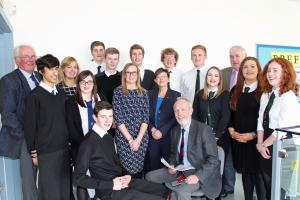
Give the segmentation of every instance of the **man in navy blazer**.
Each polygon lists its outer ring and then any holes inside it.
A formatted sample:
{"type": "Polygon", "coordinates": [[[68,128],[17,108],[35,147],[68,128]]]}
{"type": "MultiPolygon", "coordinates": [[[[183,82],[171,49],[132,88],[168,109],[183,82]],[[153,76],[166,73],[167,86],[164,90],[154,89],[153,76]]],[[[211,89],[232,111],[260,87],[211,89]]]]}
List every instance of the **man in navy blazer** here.
{"type": "Polygon", "coordinates": [[[12,160],[17,159],[20,163],[20,169],[22,185],[23,200],[33,200],[37,199],[37,193],[35,181],[35,169],[33,165],[31,157],[28,152],[24,136],[24,121],[25,99],[29,92],[39,84],[40,77],[38,73],[34,71],[35,67],[36,55],[34,50],[31,46],[25,45],[20,45],[14,49],[14,56],[15,62],[18,68],[3,77],[0,81],[0,109],[2,125],[0,132],[0,156],[4,156],[4,159],[12,160]]]}
{"type": "Polygon", "coordinates": [[[205,124],[191,119],[193,110],[191,104],[186,98],[178,98],[174,105],[174,111],[176,119],[179,125],[174,127],[171,131],[171,152],[169,160],[170,166],[169,168],[164,168],[149,172],[146,176],[147,180],[158,183],[166,183],[168,187],[172,190],[172,200],[191,200],[191,194],[200,188],[207,197],[211,199],[215,198],[219,195],[221,188],[220,164],[218,158],[217,147],[215,139],[211,128],[205,124]],[[174,167],[180,164],[183,165],[185,169],[190,169],[182,172],[177,171],[174,167]],[[178,182],[178,177],[184,177],[182,183],[177,185],[169,184],[177,180],[178,182]]]}

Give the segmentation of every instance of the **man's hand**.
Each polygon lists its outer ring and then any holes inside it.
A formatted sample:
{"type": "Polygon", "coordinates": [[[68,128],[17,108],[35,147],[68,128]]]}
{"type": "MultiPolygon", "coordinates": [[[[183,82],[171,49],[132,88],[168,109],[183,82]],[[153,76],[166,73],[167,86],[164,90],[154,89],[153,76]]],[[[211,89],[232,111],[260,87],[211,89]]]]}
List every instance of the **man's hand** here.
{"type": "Polygon", "coordinates": [[[175,165],[170,165],[170,168],[168,168],[168,173],[172,175],[176,173],[177,171],[174,166],[175,165]]]}
{"type": "Polygon", "coordinates": [[[195,175],[191,175],[187,177],[185,181],[187,185],[188,184],[197,184],[199,181],[198,177],[195,175]]]}
{"type": "Polygon", "coordinates": [[[121,178],[122,185],[122,189],[127,188],[131,180],[131,176],[130,175],[126,175],[119,178],[121,178]]]}
{"type": "Polygon", "coordinates": [[[38,166],[38,157],[37,152],[38,151],[35,150],[31,151],[31,155],[32,161],[34,165],[34,166],[38,166]]]}
{"type": "Polygon", "coordinates": [[[113,179],[113,190],[121,190],[122,188],[122,177],[117,177],[113,179]]]}

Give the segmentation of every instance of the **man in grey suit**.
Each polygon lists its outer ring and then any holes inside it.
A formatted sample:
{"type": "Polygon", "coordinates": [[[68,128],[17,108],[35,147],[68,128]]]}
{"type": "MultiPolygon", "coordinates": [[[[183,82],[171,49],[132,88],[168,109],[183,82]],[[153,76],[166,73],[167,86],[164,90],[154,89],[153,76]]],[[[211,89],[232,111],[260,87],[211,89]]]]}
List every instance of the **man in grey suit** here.
{"type": "MultiPolygon", "coordinates": [[[[241,46],[232,46],[230,50],[230,59],[231,67],[226,68],[222,70],[223,84],[226,90],[230,91],[235,84],[236,84],[238,72],[240,67],[240,65],[243,60],[247,55],[245,49],[241,46]]],[[[227,144],[222,145],[224,148],[225,146],[224,150],[226,157],[223,179],[223,190],[221,196],[226,198],[227,194],[231,194],[234,192],[235,178],[235,170],[233,167],[232,157],[231,150],[230,140],[228,134],[228,138],[222,140],[227,144]]]]}
{"type": "MultiPolygon", "coordinates": [[[[34,71],[35,67],[36,55],[34,50],[31,46],[25,45],[20,45],[14,49],[14,56],[15,62],[18,68],[3,77],[0,81],[0,110],[2,125],[0,132],[0,156],[1,156],[17,165],[20,163],[20,172],[21,176],[23,200],[37,200],[37,193],[35,179],[35,168],[33,165],[31,157],[28,152],[24,136],[24,121],[25,99],[29,92],[39,84],[40,77],[38,73],[34,71]]],[[[19,174],[19,172],[15,172],[15,174],[19,174]]]]}
{"type": "Polygon", "coordinates": [[[174,111],[176,119],[179,124],[171,130],[171,152],[169,162],[171,166],[168,168],[164,168],[149,172],[146,176],[147,180],[157,183],[165,183],[172,191],[171,200],[190,200],[192,193],[200,188],[208,198],[215,198],[219,195],[221,188],[221,183],[220,166],[218,158],[217,147],[213,132],[211,128],[205,124],[192,119],[192,113],[193,111],[191,103],[186,99],[181,97],[176,100],[174,107],[174,111]],[[182,172],[173,168],[178,165],[183,164],[185,169],[190,169],[182,172]],[[180,184],[178,178],[182,178],[183,181],[180,184]]]}

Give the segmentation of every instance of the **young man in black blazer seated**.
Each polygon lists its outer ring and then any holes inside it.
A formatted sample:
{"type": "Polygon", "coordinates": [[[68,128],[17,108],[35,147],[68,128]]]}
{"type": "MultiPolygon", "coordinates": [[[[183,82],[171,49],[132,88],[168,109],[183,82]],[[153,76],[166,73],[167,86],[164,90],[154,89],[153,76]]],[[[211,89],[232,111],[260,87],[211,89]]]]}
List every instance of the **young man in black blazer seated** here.
{"type": "Polygon", "coordinates": [[[78,154],[73,177],[74,179],[74,184],[83,187],[90,188],[94,188],[96,192],[94,199],[109,200],[141,200],[139,199],[148,200],[162,200],[167,198],[168,191],[163,185],[151,183],[140,179],[132,179],[130,175],[123,175],[121,165],[116,152],[114,141],[111,135],[107,133],[111,126],[113,121],[113,111],[110,103],[103,101],[95,103],[93,119],[96,121],[92,129],[85,137],[84,141],[81,143],[78,154]],[[88,168],[91,175],[86,175],[88,168]]]}

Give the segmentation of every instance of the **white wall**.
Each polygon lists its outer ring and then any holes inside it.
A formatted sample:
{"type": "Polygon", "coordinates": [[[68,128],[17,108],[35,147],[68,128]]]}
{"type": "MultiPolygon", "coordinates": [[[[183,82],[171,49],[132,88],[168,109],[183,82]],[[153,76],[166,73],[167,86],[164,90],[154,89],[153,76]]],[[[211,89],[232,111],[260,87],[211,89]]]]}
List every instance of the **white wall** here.
{"type": "Polygon", "coordinates": [[[140,43],[145,49],[146,53],[144,63],[146,67],[154,69],[161,65],[160,60],[160,53],[163,48],[172,47],[178,51],[180,56],[178,66],[185,71],[193,66],[190,60],[190,48],[196,44],[204,44],[208,50],[208,57],[207,64],[222,67],[229,66],[228,50],[232,45],[239,44],[245,47],[249,55],[256,55],[255,48],[256,43],[267,44],[300,46],[299,34],[300,30],[299,22],[300,16],[300,1],[294,0],[211,0],[206,1],[200,0],[107,0],[14,0],[16,7],[16,14],[10,18],[14,29],[14,36],[15,45],[26,43],[33,45],[40,56],[50,52],[60,59],[69,55],[76,57],[81,65],[87,63],[90,58],[89,45],[91,41],[96,40],[103,41],[107,47],[117,47],[121,53],[120,69],[129,59],[129,47],[134,43],[140,43]]]}

